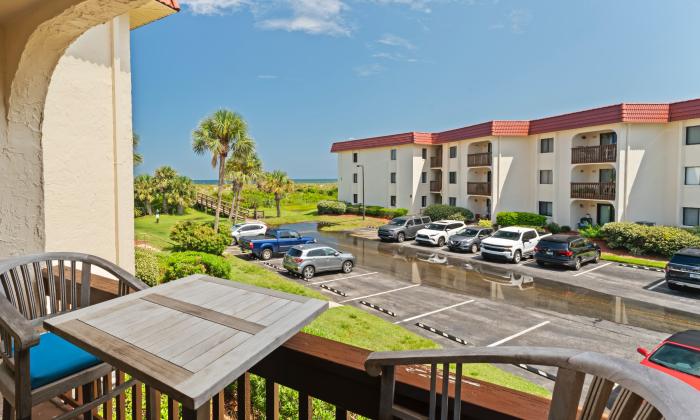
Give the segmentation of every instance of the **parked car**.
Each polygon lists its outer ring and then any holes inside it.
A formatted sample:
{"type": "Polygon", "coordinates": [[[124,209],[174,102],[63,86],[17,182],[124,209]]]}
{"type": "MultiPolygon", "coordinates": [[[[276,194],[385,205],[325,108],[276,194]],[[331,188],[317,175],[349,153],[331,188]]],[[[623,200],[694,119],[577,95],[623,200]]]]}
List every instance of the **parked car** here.
{"type": "Polygon", "coordinates": [[[591,241],[578,235],[562,234],[557,234],[541,239],[535,249],[535,253],[534,258],[539,266],[544,266],[550,264],[569,267],[575,270],[579,270],[583,263],[589,262],[598,263],[600,259],[601,251],[599,246],[591,241]]]}
{"type": "Polygon", "coordinates": [[[676,252],[671,258],[665,269],[665,277],[668,288],[674,290],[678,290],[685,287],[700,290],[700,249],[696,248],[685,248],[676,252]]]}
{"type": "Polygon", "coordinates": [[[241,237],[246,237],[264,235],[267,230],[267,226],[261,222],[253,222],[249,223],[244,223],[236,224],[231,228],[232,244],[237,245],[241,237]]]}
{"type": "Polygon", "coordinates": [[[551,234],[545,234],[541,235],[538,231],[532,228],[520,227],[513,226],[500,229],[491,236],[483,240],[481,244],[481,254],[483,258],[487,260],[494,259],[508,260],[514,263],[519,263],[522,259],[533,255],[536,247],[540,239],[544,237],[551,236],[551,234]]]}
{"type": "Polygon", "coordinates": [[[650,368],[655,369],[670,375],[700,390],[700,330],[687,330],[672,335],[661,343],[651,352],[641,346],[637,350],[644,358],[641,362],[641,364],[650,368]]]}
{"type": "Polygon", "coordinates": [[[241,250],[244,252],[250,251],[254,257],[264,260],[268,260],[275,254],[284,254],[293,246],[304,244],[315,243],[316,241],[313,237],[301,236],[298,232],[288,229],[268,229],[264,235],[252,237],[242,237],[239,242],[241,250]]]}
{"type": "Polygon", "coordinates": [[[494,229],[475,226],[469,226],[460,230],[456,233],[448,238],[448,248],[452,251],[468,251],[475,254],[480,249],[481,241],[486,238],[492,235],[494,229]]]}
{"type": "Polygon", "coordinates": [[[339,252],[333,248],[319,244],[306,244],[291,247],[286,253],[283,261],[283,265],[290,273],[303,276],[307,280],[312,278],[316,273],[332,271],[341,271],[345,273],[350,273],[353,269],[355,261],[355,257],[350,253],[339,252]]]}
{"type": "Polygon", "coordinates": [[[403,216],[392,219],[388,224],[380,226],[378,230],[378,235],[381,241],[390,240],[395,240],[398,242],[402,242],[406,239],[414,239],[418,231],[426,227],[431,221],[430,217],[426,216],[403,216]]]}
{"type": "Polygon", "coordinates": [[[418,231],[415,238],[416,242],[423,244],[437,245],[441,247],[445,245],[449,237],[453,235],[466,226],[463,222],[452,220],[440,220],[442,221],[431,222],[424,228],[418,231]]]}

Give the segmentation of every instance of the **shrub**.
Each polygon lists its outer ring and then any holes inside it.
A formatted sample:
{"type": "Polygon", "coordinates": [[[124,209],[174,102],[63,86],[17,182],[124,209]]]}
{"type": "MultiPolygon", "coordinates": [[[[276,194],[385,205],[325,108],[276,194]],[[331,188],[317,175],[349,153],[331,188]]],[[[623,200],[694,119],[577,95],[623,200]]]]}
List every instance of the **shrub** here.
{"type": "Polygon", "coordinates": [[[144,215],[144,211],[140,208],[136,207],[134,209],[134,217],[136,218],[141,217],[144,215]]]}
{"type": "Polygon", "coordinates": [[[545,225],[546,221],[546,217],[538,214],[526,212],[499,212],[496,216],[496,224],[502,227],[513,226],[534,226],[541,227],[545,225]]]}
{"type": "MultiPolygon", "coordinates": [[[[408,210],[404,208],[386,208],[379,206],[367,206],[365,211],[367,216],[379,217],[388,218],[392,218],[402,216],[408,214],[408,210]]],[[[346,203],[346,214],[353,214],[362,215],[362,205],[350,204],[346,203]]]]}
{"type": "Polygon", "coordinates": [[[684,247],[700,247],[700,238],[680,228],[664,226],[645,226],[633,223],[625,222],[612,222],[603,226],[601,232],[606,239],[608,246],[612,248],[622,248],[627,250],[636,255],[647,254],[652,254],[664,256],[671,256],[675,252],[684,247]]]}
{"type": "Polygon", "coordinates": [[[424,210],[423,214],[430,217],[434,221],[444,219],[448,219],[458,213],[464,217],[460,220],[473,220],[473,213],[465,208],[440,204],[434,204],[429,206],[424,210]]]}
{"type": "Polygon", "coordinates": [[[446,219],[453,220],[464,222],[465,220],[465,218],[463,214],[459,213],[455,213],[451,215],[446,219]]]}
{"type": "Polygon", "coordinates": [[[397,208],[394,210],[394,214],[390,217],[397,217],[404,216],[408,214],[408,209],[402,208],[397,208]]]}
{"type": "Polygon", "coordinates": [[[550,233],[555,234],[562,232],[563,230],[557,223],[553,222],[546,224],[545,227],[550,233]]]}
{"type": "Polygon", "coordinates": [[[155,251],[139,247],[135,248],[135,273],[137,278],[138,278],[150,286],[154,286],[158,284],[161,276],[158,257],[158,253],[155,251]]]}
{"type": "Polygon", "coordinates": [[[205,274],[222,278],[229,278],[231,270],[230,264],[222,257],[202,252],[186,251],[188,252],[176,252],[169,255],[165,261],[165,270],[163,282],[166,282],[188,276],[192,274],[205,274]]]}
{"type": "Polygon", "coordinates": [[[602,228],[598,225],[591,225],[593,226],[589,226],[579,229],[579,234],[582,236],[592,239],[600,239],[604,236],[603,235],[601,231],[602,228]]]}
{"type": "Polygon", "coordinates": [[[492,224],[491,220],[485,219],[480,219],[477,224],[479,227],[488,228],[492,228],[493,226],[493,222],[492,224]]]}
{"type": "Polygon", "coordinates": [[[572,230],[570,226],[566,225],[562,225],[561,228],[561,232],[571,232],[572,230]]]}
{"type": "Polygon", "coordinates": [[[219,233],[215,233],[214,229],[210,223],[199,224],[188,221],[177,223],[170,232],[170,239],[177,243],[176,248],[181,251],[198,251],[216,255],[221,255],[230,242],[230,224],[222,221],[219,228],[219,233]]]}
{"type": "Polygon", "coordinates": [[[318,214],[337,214],[335,215],[345,214],[347,207],[345,203],[340,201],[322,200],[317,203],[318,214]]]}

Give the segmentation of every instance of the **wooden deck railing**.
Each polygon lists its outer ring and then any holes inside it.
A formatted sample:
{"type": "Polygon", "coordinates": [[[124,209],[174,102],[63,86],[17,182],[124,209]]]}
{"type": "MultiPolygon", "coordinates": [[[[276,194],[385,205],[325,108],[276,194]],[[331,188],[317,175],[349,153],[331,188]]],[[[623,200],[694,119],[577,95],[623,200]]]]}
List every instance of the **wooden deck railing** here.
{"type": "Polygon", "coordinates": [[[440,180],[436,180],[438,181],[430,181],[430,191],[433,192],[438,192],[442,191],[442,181],[440,180]]]}
{"type": "Polygon", "coordinates": [[[615,193],[616,189],[615,182],[607,182],[603,183],[593,182],[571,182],[571,198],[586,199],[609,200],[615,200],[615,193]]]}
{"type": "Polygon", "coordinates": [[[617,159],[617,149],[616,144],[609,144],[611,145],[588,146],[573,147],[571,150],[571,164],[592,163],[596,163],[615,162],[617,159]]]}
{"type": "MultiPolygon", "coordinates": [[[[197,193],[195,204],[197,207],[206,212],[215,212],[217,204],[218,198],[201,193],[197,193]]],[[[247,218],[251,218],[256,219],[265,217],[264,212],[262,211],[250,209],[243,207],[239,207],[238,214],[234,214],[233,218],[234,222],[244,221],[247,218]]],[[[220,214],[224,217],[228,217],[231,211],[231,202],[223,200],[222,201],[220,209],[220,214]]]]}
{"type": "Polygon", "coordinates": [[[430,157],[430,167],[433,168],[441,168],[443,163],[442,156],[440,155],[436,156],[434,156],[430,157]]]}
{"type": "Polygon", "coordinates": [[[492,155],[489,151],[485,153],[480,153],[468,154],[467,159],[467,167],[489,166],[493,165],[492,164],[492,155]]]}
{"type": "Polygon", "coordinates": [[[491,182],[467,182],[467,193],[470,195],[484,195],[491,196],[491,182]]]}

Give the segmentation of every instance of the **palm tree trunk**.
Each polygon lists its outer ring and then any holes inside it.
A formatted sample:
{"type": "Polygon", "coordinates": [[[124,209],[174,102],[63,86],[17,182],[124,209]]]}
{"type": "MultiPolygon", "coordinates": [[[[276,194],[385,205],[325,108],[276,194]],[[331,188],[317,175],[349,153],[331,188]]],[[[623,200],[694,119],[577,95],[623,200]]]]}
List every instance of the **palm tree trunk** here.
{"type": "Polygon", "coordinates": [[[152,209],[151,202],[147,200],[146,199],[145,204],[147,215],[152,215],[152,209]]]}
{"type": "MultiPolygon", "coordinates": [[[[241,186],[238,191],[235,201],[236,205],[236,216],[238,216],[240,209],[240,204],[242,193],[242,191],[243,187],[241,186]]],[[[245,221],[245,217],[244,216],[243,221],[245,221]]]]}
{"type": "Polygon", "coordinates": [[[217,207],[216,205],[214,230],[218,233],[219,220],[222,200],[223,188],[224,181],[225,159],[225,155],[219,155],[219,169],[218,188],[217,207]]]}
{"type": "Polygon", "coordinates": [[[232,200],[228,219],[234,223],[235,225],[235,219],[233,219],[233,214],[234,214],[236,198],[238,193],[237,192],[238,186],[237,188],[237,184],[234,180],[234,182],[232,182],[232,200]]]}
{"type": "Polygon", "coordinates": [[[280,206],[281,198],[279,194],[275,193],[276,209],[278,218],[281,217],[281,208],[280,206]]]}
{"type": "Polygon", "coordinates": [[[179,215],[183,215],[184,213],[184,206],[182,204],[178,204],[177,207],[177,214],[179,215]]]}
{"type": "Polygon", "coordinates": [[[162,209],[161,213],[163,214],[167,214],[167,203],[166,198],[165,189],[163,189],[161,190],[162,198],[162,209]]]}

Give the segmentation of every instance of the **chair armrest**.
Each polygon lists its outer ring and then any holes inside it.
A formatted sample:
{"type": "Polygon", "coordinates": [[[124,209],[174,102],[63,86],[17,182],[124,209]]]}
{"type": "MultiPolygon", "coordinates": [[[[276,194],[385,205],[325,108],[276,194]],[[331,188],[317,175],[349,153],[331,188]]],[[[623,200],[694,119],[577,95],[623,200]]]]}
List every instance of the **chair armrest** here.
{"type": "Polygon", "coordinates": [[[33,327],[32,323],[19,313],[16,308],[9,303],[5,298],[0,297],[0,327],[8,332],[15,340],[14,346],[16,350],[25,350],[39,343],[39,332],[33,327]]]}

